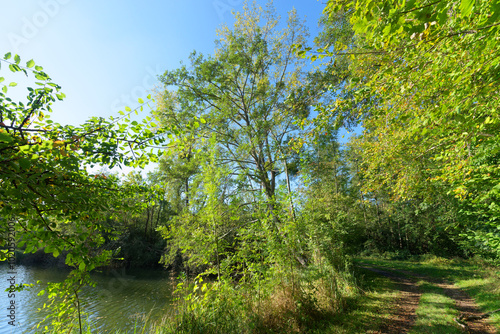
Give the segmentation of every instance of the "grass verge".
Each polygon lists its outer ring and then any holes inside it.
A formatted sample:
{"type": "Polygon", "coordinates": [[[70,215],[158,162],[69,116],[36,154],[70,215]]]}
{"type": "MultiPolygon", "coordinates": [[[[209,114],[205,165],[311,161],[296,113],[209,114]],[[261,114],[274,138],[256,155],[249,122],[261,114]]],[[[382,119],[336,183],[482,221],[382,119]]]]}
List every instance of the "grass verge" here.
{"type": "Polygon", "coordinates": [[[348,307],[342,312],[337,313],[324,323],[322,327],[310,332],[317,334],[323,333],[340,334],[378,333],[381,325],[389,319],[395,301],[399,295],[398,290],[394,288],[394,282],[387,278],[365,269],[359,268],[357,274],[360,285],[361,295],[349,301],[348,307]]]}
{"type": "MultiPolygon", "coordinates": [[[[314,289],[304,290],[307,294],[300,296],[285,286],[276,290],[266,297],[260,297],[254,290],[236,289],[231,285],[221,286],[217,298],[208,304],[200,299],[200,306],[188,312],[167,315],[165,321],[138,328],[129,333],[233,333],[283,333],[344,334],[379,333],[380,328],[390,319],[400,293],[391,279],[359,267],[355,270],[358,283],[357,293],[349,295],[344,291],[338,300],[342,300],[341,306],[327,312],[313,313],[306,311],[319,308],[313,306],[323,304],[322,298],[326,295],[321,286],[328,286],[325,281],[314,289]],[[255,298],[262,298],[259,303],[255,303],[255,298]]],[[[478,260],[446,259],[428,256],[412,261],[403,261],[374,258],[357,258],[355,263],[396,269],[409,271],[418,274],[449,281],[465,291],[474,299],[483,312],[489,312],[500,308],[500,268],[492,267],[478,260]]],[[[453,299],[447,297],[441,288],[423,280],[418,282],[422,294],[417,312],[417,319],[410,333],[442,333],[450,334],[463,332],[452,321],[458,314],[453,299]]],[[[489,321],[496,329],[500,329],[500,313],[496,313],[489,317],[489,321]]],[[[201,298],[206,295],[193,295],[189,298],[201,298]]],[[[189,303],[184,307],[194,306],[189,303]]],[[[329,289],[335,292],[339,289],[329,289]]]]}

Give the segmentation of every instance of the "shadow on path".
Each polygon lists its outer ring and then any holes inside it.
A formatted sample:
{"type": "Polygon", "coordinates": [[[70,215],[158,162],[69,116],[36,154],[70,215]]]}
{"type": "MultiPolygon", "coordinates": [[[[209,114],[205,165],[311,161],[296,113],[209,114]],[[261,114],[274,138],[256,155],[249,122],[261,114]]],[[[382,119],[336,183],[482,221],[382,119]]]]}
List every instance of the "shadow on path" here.
{"type": "Polygon", "coordinates": [[[418,306],[421,295],[419,288],[414,280],[403,276],[374,267],[361,266],[361,268],[372,271],[376,273],[387,277],[397,283],[397,288],[402,292],[396,303],[397,309],[395,309],[388,322],[382,325],[381,330],[382,333],[393,334],[407,333],[416,321],[416,310],[418,306]]]}
{"type": "Polygon", "coordinates": [[[421,293],[415,279],[423,280],[433,284],[441,288],[446,296],[453,299],[460,316],[455,320],[467,333],[480,334],[495,334],[496,330],[488,323],[486,319],[480,319],[484,314],[479,309],[474,300],[464,291],[460,289],[453,284],[445,281],[408,271],[376,266],[359,265],[365,269],[387,277],[396,282],[401,293],[401,295],[396,303],[397,308],[389,320],[381,329],[382,333],[392,334],[407,333],[416,321],[416,311],[420,299],[421,293]],[[479,319],[474,321],[464,322],[459,319],[470,318],[479,319]]]}

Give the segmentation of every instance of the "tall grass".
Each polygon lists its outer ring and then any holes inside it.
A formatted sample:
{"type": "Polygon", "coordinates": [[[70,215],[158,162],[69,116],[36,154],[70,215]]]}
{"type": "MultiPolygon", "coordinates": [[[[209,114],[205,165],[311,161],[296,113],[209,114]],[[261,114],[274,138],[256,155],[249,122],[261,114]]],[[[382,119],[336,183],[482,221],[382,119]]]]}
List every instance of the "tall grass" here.
{"type": "Polygon", "coordinates": [[[178,297],[174,308],[176,312],[168,315],[164,320],[151,326],[149,333],[215,333],[290,333],[309,332],[322,327],[336,314],[343,311],[347,306],[346,300],[356,295],[358,290],[353,282],[353,276],[348,272],[337,272],[329,268],[313,270],[296,269],[293,274],[281,272],[275,276],[236,283],[226,279],[210,283],[204,283],[198,279],[193,283],[181,282],[176,292],[178,297]]]}

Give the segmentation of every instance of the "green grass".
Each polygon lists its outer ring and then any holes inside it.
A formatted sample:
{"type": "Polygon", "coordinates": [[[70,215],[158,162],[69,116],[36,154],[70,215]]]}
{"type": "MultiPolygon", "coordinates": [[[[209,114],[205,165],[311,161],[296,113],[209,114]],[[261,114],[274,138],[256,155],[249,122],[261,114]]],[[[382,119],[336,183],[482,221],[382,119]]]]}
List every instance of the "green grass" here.
{"type": "Polygon", "coordinates": [[[455,307],[455,301],[445,295],[442,289],[426,282],[420,281],[419,286],[422,292],[419,305],[416,311],[417,319],[409,333],[412,334],[424,333],[441,334],[445,334],[464,333],[456,324],[453,319],[459,315],[455,307]]]}
{"type": "Polygon", "coordinates": [[[394,283],[387,278],[365,269],[358,269],[358,275],[361,283],[360,287],[363,291],[362,295],[352,299],[344,312],[335,314],[329,321],[325,321],[321,327],[311,331],[311,333],[320,334],[326,333],[335,334],[348,334],[371,333],[377,332],[382,324],[390,317],[394,302],[398,296],[398,292],[394,287],[394,283]]]}

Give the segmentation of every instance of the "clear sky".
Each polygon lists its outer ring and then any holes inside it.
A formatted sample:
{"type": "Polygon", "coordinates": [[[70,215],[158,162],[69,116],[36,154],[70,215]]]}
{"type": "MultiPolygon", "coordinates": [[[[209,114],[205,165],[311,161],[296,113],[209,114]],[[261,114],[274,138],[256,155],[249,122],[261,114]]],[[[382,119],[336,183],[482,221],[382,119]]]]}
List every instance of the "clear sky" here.
{"type": "MultiPolygon", "coordinates": [[[[222,23],[232,24],[231,10],[242,10],[244,0],[145,0],[141,1],[121,0],[30,0],[8,1],[4,0],[0,8],[0,55],[10,52],[19,54],[24,62],[33,59],[61,86],[67,97],[63,102],[58,102],[53,106],[54,112],[51,118],[59,123],[78,125],[91,116],[107,117],[115,114],[126,105],[132,106],[139,97],[145,97],[157,83],[156,76],[166,70],[178,68],[181,61],[186,61],[193,50],[207,54],[213,53],[216,30],[222,23]]],[[[275,0],[274,4],[279,14],[284,18],[289,10],[296,8],[300,17],[305,18],[312,37],[317,33],[317,21],[325,4],[317,0],[275,0]]],[[[266,0],[258,0],[259,5],[265,6],[266,0]]]]}

